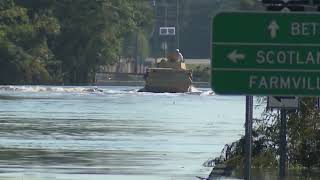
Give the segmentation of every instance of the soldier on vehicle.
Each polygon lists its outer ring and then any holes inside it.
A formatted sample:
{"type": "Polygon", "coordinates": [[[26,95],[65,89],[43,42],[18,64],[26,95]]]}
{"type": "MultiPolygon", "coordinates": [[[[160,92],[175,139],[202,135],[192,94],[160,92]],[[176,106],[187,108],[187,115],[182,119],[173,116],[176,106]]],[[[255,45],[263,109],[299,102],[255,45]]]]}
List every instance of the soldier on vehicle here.
{"type": "Polygon", "coordinates": [[[184,60],[183,56],[180,52],[179,49],[176,49],[176,60],[179,62],[184,62],[184,60]]]}

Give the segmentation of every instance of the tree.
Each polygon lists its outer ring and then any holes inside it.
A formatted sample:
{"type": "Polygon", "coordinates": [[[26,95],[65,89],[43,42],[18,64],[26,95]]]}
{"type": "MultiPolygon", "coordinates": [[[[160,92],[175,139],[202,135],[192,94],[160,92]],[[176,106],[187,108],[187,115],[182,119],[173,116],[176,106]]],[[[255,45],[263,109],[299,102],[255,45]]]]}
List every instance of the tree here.
{"type": "Polygon", "coordinates": [[[0,82],[3,84],[28,83],[39,83],[49,81],[51,78],[49,73],[46,68],[46,61],[49,59],[48,54],[49,49],[48,48],[43,33],[48,33],[47,27],[49,27],[45,19],[41,19],[39,15],[38,18],[31,16],[32,11],[22,6],[20,6],[18,2],[11,0],[6,0],[0,2],[0,48],[1,54],[0,59],[1,75],[0,82]]]}
{"type": "Polygon", "coordinates": [[[146,23],[145,18],[146,12],[141,11],[141,1],[119,0],[106,0],[94,1],[80,0],[76,1],[62,0],[57,3],[56,13],[62,25],[62,33],[58,40],[55,51],[59,58],[63,60],[63,64],[65,75],[65,80],[69,80],[72,83],[83,83],[90,82],[92,79],[98,66],[103,64],[115,62],[121,53],[121,43],[125,35],[138,29],[146,23]]]}

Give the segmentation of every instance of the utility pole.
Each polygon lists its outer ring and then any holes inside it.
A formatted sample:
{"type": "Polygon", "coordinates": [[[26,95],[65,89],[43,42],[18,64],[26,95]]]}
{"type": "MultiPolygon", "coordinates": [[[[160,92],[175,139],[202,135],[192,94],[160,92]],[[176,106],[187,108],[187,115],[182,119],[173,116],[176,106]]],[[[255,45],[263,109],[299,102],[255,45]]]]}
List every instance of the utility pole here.
{"type": "Polygon", "coordinates": [[[138,68],[139,54],[139,45],[138,38],[139,34],[137,30],[135,33],[135,47],[136,45],[135,52],[135,67],[134,67],[136,75],[138,72],[138,68]]]}
{"type": "MultiPolygon", "coordinates": [[[[167,8],[168,4],[166,0],[165,5],[165,9],[164,7],[165,11],[165,15],[164,26],[167,27],[167,22],[168,10],[168,6],[167,8]]],[[[165,36],[164,45],[164,57],[166,57],[167,53],[167,47],[168,49],[167,43],[167,39],[165,36]]]]}
{"type": "Polygon", "coordinates": [[[176,39],[177,37],[176,43],[177,41],[176,47],[179,48],[180,48],[180,24],[179,26],[180,20],[179,22],[180,14],[179,16],[180,10],[180,4],[179,0],[177,0],[177,4],[176,5],[177,7],[176,12],[177,10],[176,21],[176,39]]]}

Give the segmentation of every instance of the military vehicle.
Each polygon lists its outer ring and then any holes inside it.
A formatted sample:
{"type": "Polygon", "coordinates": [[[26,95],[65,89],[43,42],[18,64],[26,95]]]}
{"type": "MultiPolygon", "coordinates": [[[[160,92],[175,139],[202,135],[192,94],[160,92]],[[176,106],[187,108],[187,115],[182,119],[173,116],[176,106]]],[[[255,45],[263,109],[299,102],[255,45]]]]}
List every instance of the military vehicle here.
{"type": "Polygon", "coordinates": [[[144,76],[145,80],[145,87],[139,91],[141,92],[147,92],[164,93],[162,92],[177,93],[190,92],[192,84],[192,70],[187,69],[185,63],[177,60],[174,55],[171,55],[166,59],[163,58],[160,62],[156,63],[156,67],[152,68],[148,68],[144,76]]]}

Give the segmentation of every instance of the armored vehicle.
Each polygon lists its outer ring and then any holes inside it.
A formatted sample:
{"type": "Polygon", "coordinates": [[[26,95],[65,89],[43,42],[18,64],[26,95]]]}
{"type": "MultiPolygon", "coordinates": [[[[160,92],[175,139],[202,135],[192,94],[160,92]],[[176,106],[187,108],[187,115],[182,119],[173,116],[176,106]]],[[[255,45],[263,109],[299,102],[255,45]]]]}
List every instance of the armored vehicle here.
{"type": "Polygon", "coordinates": [[[139,91],[147,92],[164,93],[162,92],[177,93],[190,92],[192,84],[192,70],[187,69],[185,63],[177,60],[173,56],[169,56],[167,59],[163,59],[155,65],[157,66],[153,68],[148,68],[144,76],[145,80],[145,87],[139,91]]]}

